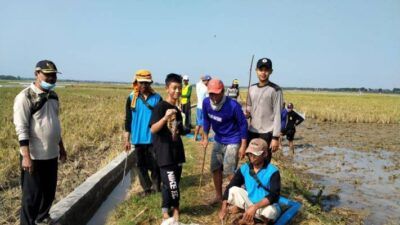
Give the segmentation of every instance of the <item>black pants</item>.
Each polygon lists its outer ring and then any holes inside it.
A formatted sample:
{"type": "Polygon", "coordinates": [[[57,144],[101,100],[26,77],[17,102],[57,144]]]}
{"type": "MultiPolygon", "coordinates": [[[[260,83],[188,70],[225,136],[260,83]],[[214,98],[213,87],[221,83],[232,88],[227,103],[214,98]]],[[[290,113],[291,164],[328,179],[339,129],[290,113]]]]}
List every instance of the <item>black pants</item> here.
{"type": "Polygon", "coordinates": [[[183,104],[182,106],[182,110],[185,115],[186,119],[185,118],[185,123],[184,125],[186,129],[191,129],[191,107],[190,100],[187,104],[183,104]]]}
{"type": "Polygon", "coordinates": [[[159,167],[157,165],[155,157],[155,152],[151,144],[135,144],[134,163],[135,167],[134,169],[136,174],[138,174],[139,180],[142,187],[145,192],[151,192],[152,190],[160,192],[160,183],[161,183],[159,167]],[[149,174],[149,170],[151,173],[151,180],[149,174]]]}
{"type": "Polygon", "coordinates": [[[179,207],[180,193],[179,187],[182,171],[182,166],[176,165],[171,165],[169,166],[162,167],[161,166],[160,171],[162,182],[162,206],[163,210],[167,210],[171,207],[179,207]]]}
{"type": "Polygon", "coordinates": [[[292,141],[294,140],[295,132],[296,134],[296,129],[294,128],[290,129],[284,129],[284,131],[282,133],[284,136],[285,134],[288,141],[292,141]]]}
{"type": "MultiPolygon", "coordinates": [[[[33,171],[31,174],[27,171],[21,170],[22,203],[20,217],[20,224],[27,225],[32,225],[36,224],[35,221],[40,222],[47,217],[49,217],[49,211],[54,200],[55,196],[57,181],[58,161],[57,157],[53,159],[45,160],[32,160],[33,166],[33,171]]],[[[22,158],[21,156],[20,162],[22,162],[22,158]]]]}
{"type": "MultiPolygon", "coordinates": [[[[265,140],[267,142],[268,146],[270,146],[272,139],[272,132],[264,133],[256,133],[249,131],[248,132],[248,139],[247,144],[249,144],[252,139],[257,138],[261,138],[265,140]]],[[[268,156],[267,160],[269,163],[272,157],[272,152],[271,148],[268,148],[268,156]]]]}

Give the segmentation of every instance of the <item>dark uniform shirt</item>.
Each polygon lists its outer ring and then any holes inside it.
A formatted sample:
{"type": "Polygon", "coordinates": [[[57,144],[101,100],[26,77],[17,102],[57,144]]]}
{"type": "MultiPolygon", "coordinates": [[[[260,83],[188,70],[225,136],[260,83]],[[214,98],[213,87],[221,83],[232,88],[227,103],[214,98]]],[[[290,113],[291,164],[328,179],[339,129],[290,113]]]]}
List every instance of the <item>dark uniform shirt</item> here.
{"type": "Polygon", "coordinates": [[[288,112],[287,117],[287,119],[286,130],[290,130],[295,129],[295,125],[296,126],[303,122],[304,120],[299,114],[292,110],[293,111],[288,112]]]}

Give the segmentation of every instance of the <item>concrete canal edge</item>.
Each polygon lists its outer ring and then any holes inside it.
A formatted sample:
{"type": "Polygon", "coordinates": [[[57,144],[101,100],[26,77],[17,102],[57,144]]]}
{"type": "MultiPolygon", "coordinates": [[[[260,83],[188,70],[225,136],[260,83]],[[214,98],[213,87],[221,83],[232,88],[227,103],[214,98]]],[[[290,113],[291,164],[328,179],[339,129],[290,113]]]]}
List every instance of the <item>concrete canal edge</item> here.
{"type": "Polygon", "coordinates": [[[133,152],[132,149],[127,155],[124,151],[103,168],[91,176],[83,183],[67,196],[61,200],[51,208],[50,213],[51,218],[55,221],[55,224],[68,225],[83,225],[87,223],[101,205],[102,203],[112,191],[122,178],[124,171],[125,163],[125,159],[127,156],[127,171],[132,167],[133,161],[133,152]]]}

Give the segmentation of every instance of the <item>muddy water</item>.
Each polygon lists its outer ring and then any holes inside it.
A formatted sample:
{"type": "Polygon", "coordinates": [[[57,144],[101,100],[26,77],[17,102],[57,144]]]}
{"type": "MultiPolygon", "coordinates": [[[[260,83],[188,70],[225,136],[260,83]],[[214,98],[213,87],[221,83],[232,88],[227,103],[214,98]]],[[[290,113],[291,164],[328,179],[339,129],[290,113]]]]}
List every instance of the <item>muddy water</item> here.
{"type": "Polygon", "coordinates": [[[286,146],[284,149],[284,154],[289,157],[293,157],[293,161],[295,167],[303,170],[308,173],[312,174],[316,183],[323,187],[323,195],[332,196],[325,201],[328,210],[332,207],[345,207],[360,210],[367,214],[365,220],[365,224],[375,224],[396,223],[400,221],[400,151],[391,151],[379,150],[366,152],[334,147],[325,147],[321,148],[309,145],[302,148],[297,148],[294,156],[291,156],[286,146]]]}

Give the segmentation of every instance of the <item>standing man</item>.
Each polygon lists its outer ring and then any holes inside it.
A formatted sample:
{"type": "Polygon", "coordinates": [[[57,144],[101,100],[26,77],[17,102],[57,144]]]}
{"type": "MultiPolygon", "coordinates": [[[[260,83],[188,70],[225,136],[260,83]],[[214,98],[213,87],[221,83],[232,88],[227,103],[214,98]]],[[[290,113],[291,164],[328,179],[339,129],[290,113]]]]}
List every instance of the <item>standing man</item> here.
{"type": "Polygon", "coordinates": [[[15,98],[13,110],[13,116],[20,147],[22,203],[20,217],[20,224],[27,225],[31,225],[51,222],[49,211],[54,200],[55,196],[57,181],[58,159],[64,162],[67,156],[61,136],[61,126],[59,118],[59,100],[57,95],[53,90],[56,85],[58,71],[55,64],[51,61],[47,60],[43,60],[36,63],[35,74],[35,81],[31,85],[20,92],[15,98]]]}
{"type": "Polygon", "coordinates": [[[261,138],[265,140],[271,148],[268,148],[274,152],[279,149],[279,140],[281,129],[281,112],[283,100],[283,96],[281,88],[277,85],[269,81],[269,78],[273,71],[271,59],[266,58],[262,58],[257,62],[256,71],[259,81],[259,82],[250,86],[247,100],[246,113],[246,117],[250,119],[249,136],[249,140],[256,138],[261,138]]]}
{"type": "Polygon", "coordinates": [[[289,142],[289,148],[291,151],[293,155],[294,153],[294,144],[293,142],[296,131],[296,127],[304,121],[304,118],[299,115],[298,113],[293,110],[294,106],[292,103],[289,103],[287,109],[288,107],[287,118],[287,122],[284,130],[282,133],[287,136],[286,137],[289,142]]]}
{"type": "Polygon", "coordinates": [[[287,116],[288,112],[285,106],[287,105],[285,104],[287,103],[283,102],[283,107],[281,111],[281,132],[279,141],[280,147],[278,148],[282,149],[282,141],[285,130],[286,125],[287,121],[287,116]]]}
{"type": "Polygon", "coordinates": [[[194,135],[194,141],[197,141],[197,137],[200,132],[200,135],[203,140],[203,134],[202,130],[203,122],[203,115],[202,110],[203,100],[208,96],[208,92],[207,87],[208,83],[211,79],[210,75],[206,75],[201,77],[200,81],[196,84],[197,103],[196,112],[196,125],[194,135]]]}
{"type": "Polygon", "coordinates": [[[132,148],[134,149],[134,163],[134,167],[139,178],[140,183],[144,191],[144,195],[148,195],[155,191],[159,192],[161,180],[158,167],[155,158],[155,152],[152,146],[152,136],[150,130],[149,124],[153,109],[163,98],[151,88],[152,79],[151,72],[147,70],[138,70],[135,75],[133,82],[133,92],[128,96],[126,104],[125,131],[125,150],[128,151],[132,148]],[[151,181],[148,172],[151,171],[151,181]]]}
{"type": "Polygon", "coordinates": [[[215,134],[215,141],[212,152],[211,159],[211,171],[213,175],[213,179],[216,193],[216,197],[211,203],[211,205],[222,201],[222,189],[223,173],[230,179],[232,178],[236,170],[238,159],[238,152],[241,159],[244,158],[247,141],[247,130],[248,128],[246,119],[239,103],[224,95],[224,86],[222,81],[217,79],[211,79],[208,85],[208,90],[210,97],[206,98],[203,102],[204,132],[203,146],[205,149],[208,145],[208,137],[210,128],[211,126],[215,134]]]}
{"type": "Polygon", "coordinates": [[[183,78],[183,85],[181,99],[182,110],[185,115],[185,123],[184,125],[186,130],[190,131],[191,127],[191,102],[190,100],[192,91],[192,87],[189,83],[189,77],[186,75],[184,75],[183,78]]]}

